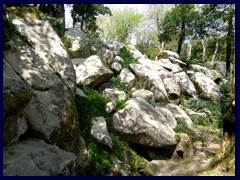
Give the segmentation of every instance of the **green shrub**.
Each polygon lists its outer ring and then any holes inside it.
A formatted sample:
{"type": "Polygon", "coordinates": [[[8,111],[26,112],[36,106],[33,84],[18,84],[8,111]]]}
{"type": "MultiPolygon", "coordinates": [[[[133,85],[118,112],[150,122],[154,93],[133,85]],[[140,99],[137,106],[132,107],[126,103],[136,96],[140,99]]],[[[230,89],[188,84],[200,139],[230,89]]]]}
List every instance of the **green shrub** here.
{"type": "Polygon", "coordinates": [[[136,63],[136,62],[131,55],[131,53],[126,49],[128,48],[125,47],[121,48],[118,54],[118,56],[120,56],[124,61],[125,62],[121,63],[122,67],[127,68],[128,68],[129,64],[136,63]]]}
{"type": "Polygon", "coordinates": [[[64,24],[62,19],[51,17],[47,17],[48,22],[50,23],[52,27],[57,33],[60,37],[62,36],[65,30],[64,24]]]}
{"type": "Polygon", "coordinates": [[[72,44],[70,39],[64,36],[60,38],[62,39],[61,40],[64,46],[68,49],[72,47],[72,44]]]}
{"type": "Polygon", "coordinates": [[[111,82],[118,90],[123,91],[126,93],[129,93],[130,89],[123,84],[120,80],[120,79],[116,77],[112,77],[109,82],[111,82]]]}
{"type": "Polygon", "coordinates": [[[232,83],[232,77],[233,76],[229,75],[226,77],[227,82],[226,83],[222,82],[220,82],[219,87],[221,93],[225,95],[229,95],[231,93],[232,83]]]}
{"type": "Polygon", "coordinates": [[[126,107],[126,103],[127,99],[123,100],[120,100],[116,101],[117,111],[122,109],[126,107]]]}
{"type": "Polygon", "coordinates": [[[174,128],[175,132],[180,133],[181,132],[186,133],[187,131],[187,126],[186,122],[180,119],[177,119],[177,125],[175,129],[174,128]]]}

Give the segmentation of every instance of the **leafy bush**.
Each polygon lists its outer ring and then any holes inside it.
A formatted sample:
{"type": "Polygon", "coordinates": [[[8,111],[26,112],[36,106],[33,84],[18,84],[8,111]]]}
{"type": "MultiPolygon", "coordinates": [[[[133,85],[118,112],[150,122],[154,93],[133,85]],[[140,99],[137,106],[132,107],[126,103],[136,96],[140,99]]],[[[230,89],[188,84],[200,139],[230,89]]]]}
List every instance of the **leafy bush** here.
{"type": "Polygon", "coordinates": [[[182,132],[186,133],[187,126],[186,122],[180,119],[177,120],[177,125],[175,129],[174,128],[175,132],[179,132],[177,133],[182,132]]]}
{"type": "Polygon", "coordinates": [[[219,86],[220,90],[221,93],[225,95],[226,95],[230,94],[232,86],[232,76],[230,75],[229,74],[226,78],[227,82],[225,84],[224,82],[220,82],[219,86]]]}
{"type": "Polygon", "coordinates": [[[120,79],[116,77],[112,77],[110,80],[111,83],[117,88],[121,91],[125,91],[123,92],[127,93],[131,90],[123,84],[120,80],[120,79]]]}
{"type": "Polygon", "coordinates": [[[120,100],[116,102],[117,110],[117,111],[123,109],[126,105],[126,100],[120,100]]]}
{"type": "Polygon", "coordinates": [[[64,36],[60,38],[62,39],[61,40],[64,46],[68,49],[72,47],[72,44],[70,39],[64,36]]]}
{"type": "Polygon", "coordinates": [[[128,48],[124,47],[122,48],[121,48],[118,54],[118,56],[120,56],[124,61],[125,62],[121,63],[122,67],[127,68],[128,68],[129,64],[133,63],[137,63],[136,62],[132,57],[131,54],[127,49],[128,48]]]}
{"type": "Polygon", "coordinates": [[[52,27],[57,33],[60,37],[62,36],[65,30],[64,24],[62,20],[58,18],[51,17],[47,17],[47,19],[52,26],[52,27]]]}

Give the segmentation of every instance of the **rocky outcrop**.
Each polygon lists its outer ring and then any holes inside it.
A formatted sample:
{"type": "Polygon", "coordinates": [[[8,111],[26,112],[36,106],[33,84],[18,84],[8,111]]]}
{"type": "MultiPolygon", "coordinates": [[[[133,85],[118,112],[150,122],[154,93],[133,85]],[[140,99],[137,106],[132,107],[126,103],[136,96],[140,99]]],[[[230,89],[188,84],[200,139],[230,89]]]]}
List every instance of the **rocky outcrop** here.
{"type": "Polygon", "coordinates": [[[108,146],[111,150],[113,145],[112,140],[109,134],[107,129],[107,125],[105,120],[104,117],[95,117],[97,118],[93,118],[92,120],[91,135],[99,142],[107,146],[108,146]]]}
{"type": "Polygon", "coordinates": [[[165,78],[163,81],[165,88],[169,96],[168,96],[170,100],[171,101],[176,103],[176,105],[179,101],[181,91],[180,86],[180,81],[178,77],[172,77],[170,78],[165,78]]]}
{"type": "Polygon", "coordinates": [[[84,44],[83,45],[83,40],[86,38],[85,35],[80,29],[76,28],[69,28],[68,31],[66,31],[64,36],[70,40],[71,41],[71,45],[72,45],[70,49],[70,50],[75,51],[80,50],[82,49],[84,44]]]}
{"type": "Polygon", "coordinates": [[[114,101],[110,101],[112,102],[108,102],[105,106],[105,109],[107,113],[110,113],[114,111],[115,109],[116,111],[117,105],[116,107],[116,102],[114,101]]]}
{"type": "Polygon", "coordinates": [[[134,45],[128,45],[127,47],[130,52],[131,53],[133,58],[137,60],[138,59],[139,59],[143,58],[143,54],[138,50],[136,48],[134,45]]]}
{"type": "Polygon", "coordinates": [[[75,175],[76,162],[76,155],[73,153],[61,150],[57,146],[49,145],[42,141],[24,141],[8,146],[4,147],[3,152],[3,175],[6,176],[68,176],[75,175]]]}
{"type": "Polygon", "coordinates": [[[4,144],[6,144],[10,143],[15,136],[18,136],[19,132],[21,126],[19,126],[20,122],[20,116],[23,112],[25,108],[29,103],[32,97],[32,91],[28,84],[21,79],[14,71],[8,63],[7,61],[3,60],[3,138],[4,144]]]}
{"type": "Polygon", "coordinates": [[[175,73],[175,77],[176,76],[180,78],[180,83],[181,93],[186,96],[195,97],[196,97],[197,93],[197,92],[194,85],[188,76],[185,72],[178,72],[180,73],[175,73]]]}
{"type": "Polygon", "coordinates": [[[120,91],[115,89],[106,88],[102,93],[103,96],[113,101],[117,101],[126,99],[126,97],[127,97],[125,92],[124,91],[120,91]]]}
{"type": "Polygon", "coordinates": [[[87,85],[93,87],[95,87],[108,81],[113,75],[113,73],[105,63],[101,60],[99,56],[95,55],[91,56],[81,64],[78,65],[76,69],[76,80],[77,84],[82,85],[87,85]]]}
{"type": "Polygon", "coordinates": [[[162,147],[176,144],[175,137],[175,133],[172,128],[165,123],[166,121],[165,117],[153,108],[150,104],[146,102],[143,98],[137,97],[138,98],[131,99],[126,102],[126,107],[113,115],[113,125],[115,129],[123,135],[127,141],[152,147],[162,147]]]}
{"type": "Polygon", "coordinates": [[[148,103],[153,104],[155,103],[154,94],[150,91],[144,89],[141,89],[134,91],[131,96],[133,98],[140,97],[146,100],[148,103]]]}
{"type": "Polygon", "coordinates": [[[205,99],[208,100],[219,102],[221,101],[222,96],[220,92],[219,88],[215,82],[207,76],[204,74],[200,72],[196,72],[192,77],[192,79],[195,84],[198,91],[198,94],[200,97],[205,99]]]}
{"type": "Polygon", "coordinates": [[[175,52],[168,50],[164,50],[160,52],[156,58],[156,60],[170,58],[168,57],[173,57],[178,59],[179,57],[179,55],[175,52]]]}
{"type": "Polygon", "coordinates": [[[131,88],[135,82],[135,78],[136,79],[134,74],[127,68],[126,68],[122,69],[122,70],[119,76],[121,82],[127,87],[131,88]]]}
{"type": "Polygon", "coordinates": [[[110,66],[111,69],[116,75],[119,74],[122,69],[122,68],[121,64],[117,62],[113,62],[110,66]]]}
{"type": "Polygon", "coordinates": [[[140,81],[145,83],[144,89],[145,88],[151,91],[154,95],[155,101],[162,99],[168,99],[168,96],[161,78],[158,75],[157,71],[152,71],[144,65],[142,64],[130,64],[129,66],[132,71],[139,80],[140,78],[140,81]]]}
{"type": "Polygon", "coordinates": [[[211,79],[213,79],[213,76],[211,72],[211,71],[207,68],[199,65],[193,64],[189,67],[192,69],[197,72],[201,72],[211,79]]]}
{"type": "Polygon", "coordinates": [[[172,112],[166,108],[162,106],[156,106],[155,109],[161,114],[165,117],[166,121],[166,122],[171,128],[175,129],[177,125],[177,122],[172,112]]]}
{"type": "Polygon", "coordinates": [[[64,150],[75,151],[77,145],[79,134],[79,128],[76,119],[77,115],[74,106],[73,96],[76,91],[76,78],[73,66],[60,39],[48,21],[25,18],[22,19],[14,17],[12,22],[16,25],[19,30],[28,37],[32,44],[31,47],[17,43],[15,45],[17,51],[13,52],[4,52],[4,56],[6,60],[19,75],[33,90],[33,96],[30,102],[24,111],[24,116],[26,117],[27,121],[33,132],[28,132],[36,138],[47,140],[51,144],[55,144],[64,150]]]}
{"type": "Polygon", "coordinates": [[[174,116],[175,119],[183,121],[189,126],[191,126],[192,122],[192,121],[189,117],[184,111],[183,109],[178,106],[174,104],[168,103],[170,104],[165,105],[164,107],[171,111],[174,116]]]}

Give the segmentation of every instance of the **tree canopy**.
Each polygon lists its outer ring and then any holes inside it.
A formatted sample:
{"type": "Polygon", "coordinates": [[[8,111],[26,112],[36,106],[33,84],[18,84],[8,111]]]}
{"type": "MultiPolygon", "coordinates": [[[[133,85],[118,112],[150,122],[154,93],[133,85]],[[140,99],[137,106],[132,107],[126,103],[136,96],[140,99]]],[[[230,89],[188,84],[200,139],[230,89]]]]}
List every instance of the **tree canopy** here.
{"type": "Polygon", "coordinates": [[[103,15],[107,14],[111,15],[111,13],[110,9],[102,4],[73,4],[73,8],[71,12],[71,15],[73,19],[73,26],[75,27],[79,21],[80,25],[80,29],[83,31],[90,31],[95,32],[97,29],[98,28],[96,24],[96,16],[100,14],[104,14],[103,15]]]}

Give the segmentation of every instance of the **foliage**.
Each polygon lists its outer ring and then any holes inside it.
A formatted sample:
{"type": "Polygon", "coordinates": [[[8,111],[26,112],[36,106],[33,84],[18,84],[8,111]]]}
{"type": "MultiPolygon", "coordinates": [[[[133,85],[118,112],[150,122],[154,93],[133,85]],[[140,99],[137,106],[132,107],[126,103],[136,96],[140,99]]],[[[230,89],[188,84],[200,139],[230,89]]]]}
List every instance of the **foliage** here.
{"type": "Polygon", "coordinates": [[[47,17],[47,19],[52,26],[55,31],[56,31],[59,36],[60,36],[63,34],[61,33],[65,31],[65,29],[64,25],[65,27],[63,20],[58,18],[51,17],[47,17]]]}
{"type": "Polygon", "coordinates": [[[127,93],[131,90],[123,84],[120,80],[120,79],[116,77],[113,77],[109,80],[118,90],[123,91],[126,93],[127,93]]]}
{"type": "Polygon", "coordinates": [[[117,111],[122,109],[126,107],[126,100],[120,100],[116,102],[117,110],[117,111]]]}
{"type": "Polygon", "coordinates": [[[111,12],[109,8],[104,6],[103,4],[73,4],[73,8],[71,12],[71,15],[73,19],[73,26],[75,27],[77,22],[81,23],[80,24],[80,29],[83,31],[89,31],[96,32],[97,28],[98,28],[96,24],[96,16],[100,14],[107,14],[111,15],[111,12]]]}
{"type": "Polygon", "coordinates": [[[180,119],[177,119],[177,125],[175,129],[174,128],[175,132],[179,132],[177,133],[182,132],[186,133],[187,126],[186,122],[180,119]]]}
{"type": "Polygon", "coordinates": [[[176,5],[172,10],[167,13],[163,20],[162,25],[163,30],[162,39],[166,41],[171,41],[173,36],[173,35],[177,34],[178,38],[178,48],[177,53],[180,54],[181,54],[181,50],[182,44],[186,37],[192,34],[193,32],[193,26],[194,20],[196,16],[197,15],[195,10],[194,9],[194,5],[190,4],[182,4],[180,5],[176,5]]]}
{"type": "Polygon", "coordinates": [[[65,36],[64,36],[60,38],[62,39],[61,40],[64,46],[68,49],[72,47],[72,44],[70,39],[65,36]]]}
{"type": "Polygon", "coordinates": [[[206,120],[204,121],[198,118],[193,118],[193,122],[194,120],[196,124],[197,123],[207,126],[217,127],[222,128],[222,124],[223,120],[222,113],[225,107],[225,103],[216,103],[199,99],[195,99],[191,98],[192,99],[189,99],[188,103],[190,107],[193,111],[197,111],[201,109],[207,109],[212,113],[208,115],[208,119],[204,119],[206,120]]]}
{"type": "Polygon", "coordinates": [[[131,54],[127,48],[125,47],[123,47],[123,49],[122,47],[117,55],[121,57],[124,61],[125,62],[121,63],[122,67],[127,68],[128,68],[129,64],[136,63],[136,62],[131,55],[131,54]]]}
{"type": "Polygon", "coordinates": [[[36,8],[37,7],[39,11],[43,12],[45,15],[53,17],[58,18],[62,17],[64,14],[64,4],[36,4],[36,8]]]}
{"type": "Polygon", "coordinates": [[[232,83],[232,76],[230,75],[229,74],[226,78],[227,82],[220,82],[219,86],[220,90],[220,92],[226,96],[227,96],[231,93],[232,83]]]}

